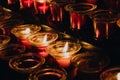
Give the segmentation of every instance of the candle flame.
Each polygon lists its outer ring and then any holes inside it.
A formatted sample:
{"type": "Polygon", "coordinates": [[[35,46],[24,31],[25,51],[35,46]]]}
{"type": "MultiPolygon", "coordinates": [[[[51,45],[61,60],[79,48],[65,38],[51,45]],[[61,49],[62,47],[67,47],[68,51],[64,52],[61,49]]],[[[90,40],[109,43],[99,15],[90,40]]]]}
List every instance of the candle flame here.
{"type": "Polygon", "coordinates": [[[27,28],[23,31],[20,32],[23,34],[29,34],[30,33],[30,29],[28,28],[27,28]]]}
{"type": "Polygon", "coordinates": [[[46,43],[47,41],[47,35],[45,35],[43,39],[43,43],[46,43]]]}
{"type": "Polygon", "coordinates": [[[67,53],[68,47],[68,43],[67,41],[63,49],[64,57],[67,57],[65,58],[69,57],[69,54],[67,53]]]}
{"type": "Polygon", "coordinates": [[[118,73],[117,76],[117,80],[120,80],[120,73],[118,73]]]}

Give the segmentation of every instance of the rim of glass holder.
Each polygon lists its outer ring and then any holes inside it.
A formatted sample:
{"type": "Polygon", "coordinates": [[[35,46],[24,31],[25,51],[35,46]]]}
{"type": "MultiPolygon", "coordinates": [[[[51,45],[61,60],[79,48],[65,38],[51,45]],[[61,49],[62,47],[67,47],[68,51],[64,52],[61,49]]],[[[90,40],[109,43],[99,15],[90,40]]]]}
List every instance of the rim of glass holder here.
{"type": "Polygon", "coordinates": [[[40,32],[32,35],[27,38],[28,39],[28,43],[29,41],[31,45],[32,44],[34,46],[38,47],[43,46],[47,46],[54,41],[58,39],[58,34],[56,32],[46,31],[42,31],[44,32],[40,32]],[[47,41],[48,42],[44,44],[38,41],[37,40],[39,39],[34,39],[38,36],[38,38],[41,36],[44,38],[45,34],[46,36],[46,34],[50,36],[48,37],[47,35],[47,39],[51,39],[47,41]],[[43,34],[44,36],[42,36],[43,34]],[[36,42],[35,43],[35,41],[36,41],[36,42]]]}
{"type": "Polygon", "coordinates": [[[0,58],[4,60],[8,60],[13,57],[24,52],[26,47],[24,45],[18,44],[10,44],[6,46],[6,48],[0,51],[0,58]]]}
{"type": "Polygon", "coordinates": [[[101,9],[97,9],[99,10],[94,10],[93,12],[89,14],[90,18],[96,21],[109,22],[113,22],[113,23],[117,21],[118,19],[118,15],[119,17],[118,13],[113,12],[113,11],[101,9]]]}
{"type": "Polygon", "coordinates": [[[97,7],[97,5],[91,3],[83,2],[81,3],[79,3],[75,4],[77,3],[73,4],[69,4],[65,6],[65,10],[71,12],[79,13],[82,14],[86,14],[91,11],[95,10],[97,7]]]}
{"type": "MultiPolygon", "coordinates": [[[[61,79],[59,80],[66,80],[67,78],[67,73],[65,69],[54,68],[50,67],[46,67],[44,68],[36,69],[36,70],[31,73],[30,72],[29,79],[30,80],[38,80],[40,76],[44,76],[51,75],[57,76],[61,79]]],[[[56,80],[55,78],[54,80],[56,80]]],[[[58,80],[58,79],[57,78],[57,80],[58,80]]]]}
{"type": "Polygon", "coordinates": [[[41,27],[37,25],[33,24],[21,24],[23,25],[18,25],[11,29],[11,33],[18,37],[23,37],[21,36],[25,35],[19,32],[20,30],[24,30],[24,28],[30,28],[30,34],[34,34],[40,31],[41,29],[41,27]]]}
{"type": "Polygon", "coordinates": [[[11,37],[7,35],[0,35],[0,50],[3,50],[6,46],[6,44],[10,42],[11,37]]]}
{"type": "Polygon", "coordinates": [[[22,73],[29,73],[32,72],[34,70],[42,66],[45,63],[45,58],[42,57],[40,56],[35,53],[29,52],[28,53],[20,54],[13,57],[9,60],[9,66],[11,69],[15,70],[15,71],[22,72],[22,73]],[[36,62],[36,64],[31,65],[31,63],[29,63],[30,65],[27,64],[24,64],[24,62],[27,62],[27,61],[29,62],[29,61],[33,63],[35,63],[36,62]],[[23,67],[21,66],[19,66],[23,64],[23,67]],[[26,65],[25,67],[24,65],[26,65]],[[26,66],[28,66],[26,67],[26,66]],[[35,61],[35,62],[34,62],[35,61]]]}
{"type": "Polygon", "coordinates": [[[117,77],[116,75],[117,75],[118,73],[120,73],[120,66],[112,67],[102,72],[100,75],[100,80],[118,80],[116,78],[117,77]],[[116,77],[115,77],[116,76],[116,77]]]}
{"type": "Polygon", "coordinates": [[[110,61],[109,57],[105,55],[103,55],[99,53],[97,55],[97,52],[91,51],[85,51],[87,52],[82,52],[73,56],[71,59],[71,63],[74,67],[78,68],[78,70],[82,71],[80,72],[89,73],[97,73],[103,70],[103,68],[104,68],[109,65],[110,61]],[[91,64],[92,63],[94,64],[91,64]]]}
{"type": "Polygon", "coordinates": [[[50,55],[58,57],[64,57],[63,53],[64,54],[62,51],[63,50],[57,50],[59,51],[56,50],[58,46],[59,47],[64,47],[66,42],[68,42],[68,49],[69,50],[70,47],[71,48],[73,49],[70,49],[70,51],[66,51],[66,53],[69,53],[69,55],[73,55],[77,53],[79,50],[80,52],[80,50],[82,47],[80,43],[78,42],[77,42],[70,40],[59,40],[57,41],[56,41],[52,43],[48,46],[46,50],[50,55]],[[61,44],[61,42],[62,42],[62,43],[61,44]],[[74,46],[75,47],[73,47],[73,46],[74,46]],[[53,49],[54,48],[56,49],[53,49]]]}

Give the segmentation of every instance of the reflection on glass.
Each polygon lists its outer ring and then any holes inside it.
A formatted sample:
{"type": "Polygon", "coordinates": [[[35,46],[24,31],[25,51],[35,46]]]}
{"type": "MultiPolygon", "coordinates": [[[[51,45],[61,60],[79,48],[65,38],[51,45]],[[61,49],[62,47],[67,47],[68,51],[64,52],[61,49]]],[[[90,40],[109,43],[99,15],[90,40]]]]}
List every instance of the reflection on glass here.
{"type": "Polygon", "coordinates": [[[48,45],[48,49],[47,50],[50,55],[54,57],[52,58],[56,58],[54,59],[58,62],[59,66],[64,67],[69,67],[70,65],[70,61],[71,57],[75,54],[81,49],[81,45],[80,44],[73,41],[65,40],[59,40],[61,41],[57,41],[53,43],[49,46],[48,45]]]}
{"type": "Polygon", "coordinates": [[[29,41],[31,45],[38,47],[42,47],[47,46],[51,43],[55,41],[58,37],[58,34],[54,32],[41,32],[34,34],[28,37],[28,43],[29,41]]]}

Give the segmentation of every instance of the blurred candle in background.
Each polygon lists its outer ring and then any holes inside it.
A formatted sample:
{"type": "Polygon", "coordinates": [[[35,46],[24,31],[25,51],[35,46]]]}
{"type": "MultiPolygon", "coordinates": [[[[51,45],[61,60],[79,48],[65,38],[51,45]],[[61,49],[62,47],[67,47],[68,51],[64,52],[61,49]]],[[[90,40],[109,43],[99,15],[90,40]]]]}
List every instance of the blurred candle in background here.
{"type": "Polygon", "coordinates": [[[29,8],[34,4],[34,0],[19,0],[20,4],[20,8],[29,8]]]}
{"type": "Polygon", "coordinates": [[[80,30],[81,26],[83,25],[85,21],[85,17],[79,14],[73,12],[73,13],[70,14],[70,19],[71,27],[72,29],[76,29],[80,30]]]}
{"type": "Polygon", "coordinates": [[[45,14],[48,9],[49,9],[49,5],[46,0],[35,0],[35,4],[34,2],[36,12],[41,14],[45,14]]]}
{"type": "Polygon", "coordinates": [[[12,0],[8,0],[8,4],[12,4],[12,0]]]}
{"type": "Polygon", "coordinates": [[[70,17],[70,28],[74,30],[80,30],[84,28],[87,24],[89,20],[89,16],[88,18],[89,13],[96,9],[98,7],[95,5],[90,3],[84,2],[80,3],[75,4],[77,3],[71,4],[69,4],[65,6],[66,11],[69,11],[70,17]]]}
{"type": "Polygon", "coordinates": [[[58,22],[62,21],[63,15],[63,8],[60,6],[61,5],[55,2],[52,2],[50,5],[50,9],[52,17],[52,21],[58,21],[58,22]]]}

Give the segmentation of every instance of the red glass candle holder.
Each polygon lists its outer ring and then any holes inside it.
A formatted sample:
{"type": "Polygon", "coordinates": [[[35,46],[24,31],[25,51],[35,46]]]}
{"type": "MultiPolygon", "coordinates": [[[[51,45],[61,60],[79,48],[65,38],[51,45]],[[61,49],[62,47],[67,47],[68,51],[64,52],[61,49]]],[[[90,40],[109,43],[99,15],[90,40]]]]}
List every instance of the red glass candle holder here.
{"type": "Polygon", "coordinates": [[[33,6],[34,6],[34,0],[19,0],[20,4],[20,8],[29,8],[33,6]]]}
{"type": "Polygon", "coordinates": [[[70,27],[71,29],[80,30],[86,23],[87,25],[87,21],[89,12],[91,12],[97,8],[97,6],[93,4],[89,3],[78,3],[76,4],[69,4],[65,6],[65,8],[68,12],[69,10],[70,16],[70,27]]]}
{"type": "Polygon", "coordinates": [[[49,3],[45,0],[35,0],[35,6],[36,12],[42,14],[46,14],[46,13],[49,8],[49,3]]]}
{"type": "Polygon", "coordinates": [[[31,45],[35,47],[39,50],[40,50],[39,54],[44,57],[46,57],[48,54],[45,49],[50,45],[50,43],[54,42],[58,37],[58,34],[54,32],[40,32],[35,34],[34,34],[28,37],[28,41],[31,45]]]}

